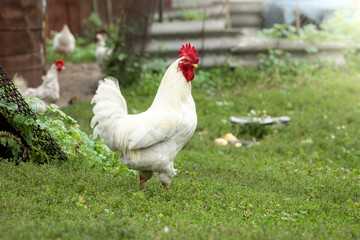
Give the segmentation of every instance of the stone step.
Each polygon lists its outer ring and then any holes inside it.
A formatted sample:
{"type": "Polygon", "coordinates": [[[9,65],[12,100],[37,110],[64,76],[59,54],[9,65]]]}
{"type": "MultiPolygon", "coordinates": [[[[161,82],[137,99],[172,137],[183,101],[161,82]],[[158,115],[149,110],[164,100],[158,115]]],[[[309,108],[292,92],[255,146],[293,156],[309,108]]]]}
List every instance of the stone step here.
{"type": "Polygon", "coordinates": [[[244,13],[233,13],[235,14],[231,14],[231,23],[233,28],[248,27],[261,27],[263,23],[263,19],[261,15],[260,14],[244,13]]]}
{"type": "Polygon", "coordinates": [[[277,39],[255,38],[249,38],[245,39],[242,39],[236,47],[231,48],[228,60],[229,65],[233,67],[242,66],[257,66],[259,63],[259,54],[268,54],[268,48],[277,49],[281,49],[290,53],[293,59],[302,60],[306,59],[313,61],[317,59],[329,61],[339,65],[343,64],[345,62],[344,53],[343,53],[347,46],[343,43],[336,42],[320,43],[316,43],[300,41],[281,40],[277,39]],[[317,52],[309,53],[306,50],[310,48],[317,48],[317,52]]]}
{"type": "Polygon", "coordinates": [[[151,29],[151,38],[159,40],[172,38],[176,38],[183,37],[181,38],[192,37],[200,37],[204,35],[207,36],[216,36],[225,34],[230,35],[235,35],[239,32],[230,30],[224,33],[225,29],[226,21],[223,17],[221,19],[201,21],[202,20],[186,21],[180,22],[158,23],[153,23],[151,29]]]}
{"type": "MultiPolygon", "coordinates": [[[[198,56],[199,60],[198,67],[199,65],[199,69],[203,69],[213,67],[219,67],[226,63],[227,62],[229,58],[229,54],[224,54],[226,53],[221,54],[207,53],[198,56]]],[[[162,57],[163,60],[165,60],[165,66],[167,67],[175,61],[178,58],[177,51],[174,56],[170,57],[162,57]]]]}
{"type": "Polygon", "coordinates": [[[194,21],[175,22],[165,23],[154,23],[151,29],[151,37],[152,41],[147,45],[147,52],[152,56],[156,56],[166,60],[167,65],[171,63],[178,57],[178,52],[181,46],[190,42],[198,51],[201,58],[200,62],[202,67],[209,67],[222,65],[226,61],[230,48],[237,46],[239,38],[243,35],[242,31],[230,29],[228,30],[225,29],[225,19],[216,19],[218,20],[194,21]]]}
{"type": "Polygon", "coordinates": [[[213,4],[209,5],[203,5],[195,7],[188,7],[174,8],[168,9],[164,12],[165,18],[171,21],[178,20],[182,20],[187,18],[191,14],[202,16],[205,14],[206,17],[209,17],[213,19],[222,18],[225,16],[225,8],[223,4],[213,4]]]}
{"type": "Polygon", "coordinates": [[[231,22],[231,24],[233,28],[251,27],[256,27],[260,28],[262,26],[264,21],[262,15],[263,11],[264,1],[262,0],[229,0],[229,10],[231,22]]]}
{"type": "Polygon", "coordinates": [[[257,14],[262,13],[264,4],[264,0],[230,0],[228,1],[229,9],[230,13],[252,13],[257,14]]]}
{"type": "Polygon", "coordinates": [[[216,0],[180,0],[172,0],[172,8],[180,8],[182,9],[187,8],[191,8],[207,6],[211,5],[217,2],[216,0]]]}
{"type": "Polygon", "coordinates": [[[178,58],[178,52],[181,46],[185,44],[190,42],[198,51],[199,55],[198,56],[200,60],[199,64],[202,68],[206,68],[211,67],[220,66],[225,63],[228,58],[230,54],[230,49],[238,45],[238,38],[221,36],[216,38],[205,38],[203,41],[201,38],[187,39],[176,39],[160,42],[153,41],[148,45],[147,50],[150,56],[155,56],[165,60],[168,65],[178,58]]]}
{"type": "Polygon", "coordinates": [[[267,51],[268,48],[289,50],[294,51],[303,51],[305,48],[314,47],[322,51],[340,51],[346,48],[346,44],[339,42],[311,42],[290,40],[280,39],[258,38],[248,38],[246,39],[241,39],[237,46],[233,47],[230,51],[234,54],[240,54],[246,52],[252,52],[256,51],[258,52],[267,51]]]}
{"type": "Polygon", "coordinates": [[[227,36],[225,34],[220,36],[210,38],[209,36],[202,40],[201,36],[194,38],[181,38],[171,39],[163,41],[154,41],[154,40],[150,42],[147,48],[147,52],[151,54],[168,55],[178,51],[180,46],[184,44],[189,43],[196,48],[199,52],[203,51],[204,52],[229,52],[230,49],[237,46],[239,37],[227,36]]]}

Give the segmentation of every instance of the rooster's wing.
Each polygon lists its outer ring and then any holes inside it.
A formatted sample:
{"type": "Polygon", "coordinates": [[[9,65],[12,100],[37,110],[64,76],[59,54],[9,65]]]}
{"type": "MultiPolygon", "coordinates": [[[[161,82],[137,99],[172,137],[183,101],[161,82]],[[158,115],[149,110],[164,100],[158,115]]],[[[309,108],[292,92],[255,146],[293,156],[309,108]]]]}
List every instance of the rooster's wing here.
{"type": "Polygon", "coordinates": [[[132,121],[133,128],[129,128],[133,130],[127,133],[128,137],[127,139],[128,145],[128,149],[132,150],[150,147],[160,142],[167,141],[172,137],[179,131],[180,127],[180,116],[174,112],[156,111],[156,114],[148,111],[143,114],[141,122],[136,121],[132,121]]]}

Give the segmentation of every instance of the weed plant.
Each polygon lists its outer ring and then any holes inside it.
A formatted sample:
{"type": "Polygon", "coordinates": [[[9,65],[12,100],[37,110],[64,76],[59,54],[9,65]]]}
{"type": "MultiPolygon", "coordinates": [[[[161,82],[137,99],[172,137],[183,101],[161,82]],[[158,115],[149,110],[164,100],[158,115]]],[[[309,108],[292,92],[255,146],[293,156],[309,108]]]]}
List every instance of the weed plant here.
{"type": "Polygon", "coordinates": [[[262,30],[259,34],[260,37],[279,38],[285,38],[289,40],[300,40],[312,42],[342,42],[346,43],[350,46],[354,47],[357,43],[360,36],[360,32],[358,27],[360,23],[360,19],[358,10],[351,14],[349,11],[341,9],[343,10],[336,10],[333,17],[323,21],[319,26],[312,24],[308,24],[300,28],[298,32],[295,26],[283,24],[274,24],[274,26],[270,28],[262,30]]]}

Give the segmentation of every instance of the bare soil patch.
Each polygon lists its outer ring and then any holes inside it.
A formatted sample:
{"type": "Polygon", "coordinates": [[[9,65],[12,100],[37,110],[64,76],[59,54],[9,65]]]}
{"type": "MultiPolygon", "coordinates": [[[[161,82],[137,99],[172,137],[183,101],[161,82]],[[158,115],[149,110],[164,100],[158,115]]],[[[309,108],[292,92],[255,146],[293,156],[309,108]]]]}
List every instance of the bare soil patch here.
{"type": "Polygon", "coordinates": [[[66,62],[65,65],[66,68],[61,72],[59,76],[60,92],[60,99],[57,103],[58,106],[61,107],[68,105],[73,99],[80,100],[91,100],[95,93],[96,88],[97,90],[98,81],[103,78],[103,75],[98,67],[97,63],[76,63],[66,62]]]}

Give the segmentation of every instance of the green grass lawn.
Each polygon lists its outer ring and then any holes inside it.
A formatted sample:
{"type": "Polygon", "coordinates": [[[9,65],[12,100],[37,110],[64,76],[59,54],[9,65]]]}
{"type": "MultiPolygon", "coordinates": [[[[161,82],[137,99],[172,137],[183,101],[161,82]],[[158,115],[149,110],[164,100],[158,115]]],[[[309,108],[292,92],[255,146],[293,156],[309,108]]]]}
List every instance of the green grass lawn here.
{"type": "MultiPolygon", "coordinates": [[[[226,75],[217,72],[199,73],[193,82],[193,95],[197,105],[198,121],[197,131],[175,160],[175,166],[178,170],[168,191],[164,190],[156,177],[150,180],[145,191],[139,191],[139,176],[131,172],[127,173],[96,167],[91,167],[82,160],[69,162],[62,165],[52,164],[39,165],[32,163],[23,163],[18,166],[5,162],[0,162],[0,239],[107,239],[275,239],[360,239],[360,153],[359,149],[360,123],[360,74],[357,66],[337,68],[324,66],[309,69],[286,81],[272,81],[275,75],[260,74],[255,71],[237,70],[226,75]],[[213,140],[230,131],[242,140],[252,140],[249,131],[226,121],[229,116],[245,116],[252,110],[266,110],[270,116],[290,116],[291,122],[283,128],[267,128],[266,135],[256,140],[261,144],[252,147],[216,146],[213,140]],[[203,85],[208,81],[221,81],[211,91],[197,85],[203,85]]],[[[136,86],[122,89],[130,112],[144,111],[151,103],[154,95],[137,90],[136,86]]],[[[89,102],[78,102],[62,110],[77,119],[82,129],[90,134],[91,106],[89,102]]]]}

